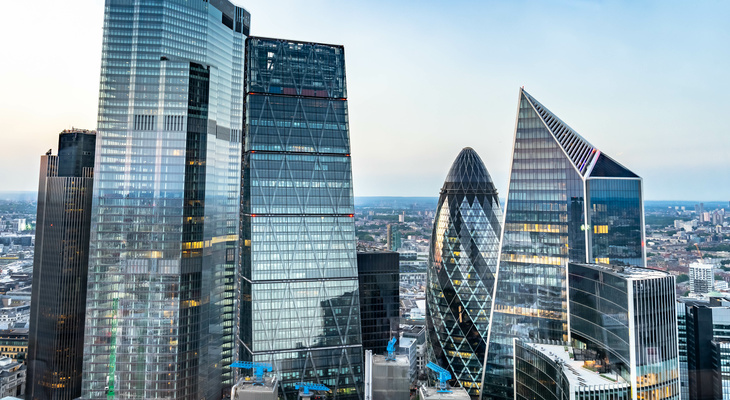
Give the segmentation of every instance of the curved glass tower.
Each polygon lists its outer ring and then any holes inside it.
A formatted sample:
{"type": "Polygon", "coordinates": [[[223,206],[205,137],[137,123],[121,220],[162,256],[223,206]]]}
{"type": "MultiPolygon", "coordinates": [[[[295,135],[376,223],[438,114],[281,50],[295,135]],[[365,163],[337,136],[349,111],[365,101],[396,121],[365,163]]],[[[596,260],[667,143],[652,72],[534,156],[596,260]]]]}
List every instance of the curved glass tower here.
{"type": "Polygon", "coordinates": [[[482,161],[474,150],[467,147],[458,155],[449,172],[442,188],[433,229],[429,259],[427,299],[427,321],[430,356],[437,363],[450,370],[460,386],[466,388],[471,396],[479,396],[483,361],[485,353],[491,305],[497,266],[502,214],[496,190],[489,174],[482,161]]]}

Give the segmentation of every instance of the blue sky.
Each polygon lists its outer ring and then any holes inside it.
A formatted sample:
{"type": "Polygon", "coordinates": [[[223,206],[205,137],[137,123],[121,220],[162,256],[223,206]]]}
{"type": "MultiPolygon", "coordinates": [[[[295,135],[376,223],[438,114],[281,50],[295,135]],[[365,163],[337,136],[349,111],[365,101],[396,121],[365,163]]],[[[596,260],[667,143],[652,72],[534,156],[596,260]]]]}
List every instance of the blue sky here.
{"type": "MultiPolygon", "coordinates": [[[[451,163],[462,147],[471,146],[481,155],[501,194],[506,194],[519,86],[524,88],[598,148],[643,177],[647,200],[730,200],[730,130],[724,122],[730,108],[730,23],[730,3],[718,1],[681,2],[577,1],[372,1],[314,0],[303,1],[239,0],[252,14],[252,35],[345,44],[355,191],[355,195],[436,196],[451,163]]],[[[30,19],[24,2],[9,2],[0,16],[0,32],[5,39],[0,71],[0,119],[4,128],[0,160],[2,190],[36,190],[39,156],[57,145],[57,132],[70,126],[94,128],[96,124],[103,2],[99,0],[52,1],[38,0],[30,19]]]]}

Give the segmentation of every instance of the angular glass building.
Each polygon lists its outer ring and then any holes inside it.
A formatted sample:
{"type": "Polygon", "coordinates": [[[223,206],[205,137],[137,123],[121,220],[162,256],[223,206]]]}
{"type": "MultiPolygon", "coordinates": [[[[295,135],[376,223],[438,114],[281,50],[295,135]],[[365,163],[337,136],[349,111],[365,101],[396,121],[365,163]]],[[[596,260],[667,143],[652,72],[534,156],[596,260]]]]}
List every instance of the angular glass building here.
{"type": "Polygon", "coordinates": [[[228,365],[238,358],[234,347],[236,278],[238,247],[243,91],[244,41],[249,29],[249,13],[225,0],[161,0],[153,2],[106,0],[105,13],[87,295],[82,397],[206,399],[220,398],[232,379],[228,365]]]}
{"type": "Polygon", "coordinates": [[[592,262],[645,267],[642,179],[597,149],[523,89],[519,93],[518,114],[515,132],[513,154],[500,253],[500,261],[494,298],[484,379],[483,398],[512,398],[512,350],[514,338],[568,341],[567,262],[592,262]]]}
{"type": "Polygon", "coordinates": [[[272,363],[285,397],[294,400],[298,395],[292,384],[302,381],[322,383],[330,388],[336,399],[357,399],[361,397],[363,355],[361,333],[352,181],[345,73],[344,48],[340,46],[251,37],[246,40],[245,95],[245,131],[242,190],[241,238],[242,242],[241,355],[242,360],[272,363]]]}
{"type": "Polygon", "coordinates": [[[426,318],[430,358],[451,372],[458,385],[465,388],[472,397],[479,396],[493,294],[497,266],[502,214],[496,189],[481,159],[472,148],[464,148],[456,158],[447,176],[441,191],[434,224],[429,255],[426,296],[427,312],[426,318]]]}
{"type": "Polygon", "coordinates": [[[94,155],[96,132],[75,129],[62,132],[59,136],[58,156],[49,154],[41,157],[31,304],[31,309],[27,363],[28,367],[26,399],[77,399],[81,394],[81,389],[87,276],[91,214],[94,155]]]}

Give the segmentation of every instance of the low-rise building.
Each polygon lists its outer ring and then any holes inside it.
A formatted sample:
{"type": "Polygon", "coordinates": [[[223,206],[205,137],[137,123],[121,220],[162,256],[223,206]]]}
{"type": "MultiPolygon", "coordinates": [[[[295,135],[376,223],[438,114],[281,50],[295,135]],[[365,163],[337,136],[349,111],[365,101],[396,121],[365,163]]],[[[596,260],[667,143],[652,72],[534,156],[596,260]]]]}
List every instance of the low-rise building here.
{"type": "Polygon", "coordinates": [[[0,396],[4,397],[9,396],[24,397],[26,385],[26,366],[19,362],[13,360],[8,357],[0,357],[0,396]]]}

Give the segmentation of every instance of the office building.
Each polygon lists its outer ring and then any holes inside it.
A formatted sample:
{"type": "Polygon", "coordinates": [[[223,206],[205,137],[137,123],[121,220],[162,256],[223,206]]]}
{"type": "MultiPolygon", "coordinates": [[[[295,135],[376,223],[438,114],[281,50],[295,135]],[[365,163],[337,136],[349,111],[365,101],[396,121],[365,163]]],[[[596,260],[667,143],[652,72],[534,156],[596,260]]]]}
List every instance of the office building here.
{"type": "Polygon", "coordinates": [[[20,398],[26,398],[27,367],[23,364],[6,357],[0,357],[0,396],[4,399],[12,396],[16,396],[20,398]]]}
{"type": "Polygon", "coordinates": [[[689,270],[690,296],[700,296],[705,295],[714,290],[714,266],[711,264],[699,261],[689,264],[689,270]]]}
{"type": "Polygon", "coordinates": [[[599,372],[616,375],[631,386],[631,399],[665,399],[680,400],[680,376],[675,287],[675,277],[665,272],[651,269],[622,266],[570,263],[568,269],[569,293],[569,316],[570,336],[576,359],[582,359],[599,372]]]}
{"type": "Polygon", "coordinates": [[[567,294],[566,270],[568,262],[591,262],[645,266],[644,233],[641,178],[612,159],[588,142],[522,88],[519,93],[519,106],[500,254],[500,261],[492,313],[484,381],[489,387],[483,388],[484,397],[512,398],[512,347],[514,338],[568,341],[567,294]]]}
{"type": "Polygon", "coordinates": [[[724,298],[712,296],[701,298],[681,298],[677,304],[677,313],[680,324],[680,355],[684,354],[684,362],[680,364],[683,378],[682,387],[682,400],[717,400],[729,398],[730,388],[730,355],[728,351],[730,340],[730,301],[724,298]],[[684,329],[681,329],[681,320],[684,320],[684,329]]]}
{"type": "Polygon", "coordinates": [[[229,365],[237,358],[235,340],[239,218],[243,90],[244,39],[248,35],[250,14],[226,0],[161,0],[153,2],[106,0],[105,7],[89,265],[82,393],[84,398],[118,397],[133,398],[216,399],[229,392],[233,379],[229,365]]]}
{"type": "Polygon", "coordinates": [[[26,337],[28,348],[28,399],[75,399],[81,395],[81,390],[87,275],[89,252],[89,233],[91,218],[95,132],[75,129],[63,131],[59,137],[58,155],[47,154],[41,157],[36,226],[36,241],[31,292],[29,331],[26,337]]]}
{"type": "Polygon", "coordinates": [[[334,399],[360,399],[362,391],[363,355],[361,334],[354,212],[345,72],[344,48],[340,46],[251,37],[246,40],[245,95],[245,144],[243,166],[241,237],[242,242],[241,355],[242,360],[271,363],[278,376],[283,395],[288,399],[297,399],[294,383],[303,381],[320,383],[332,389],[334,399]]]}
{"type": "Polygon", "coordinates": [[[631,386],[619,375],[606,373],[598,370],[593,366],[592,360],[587,361],[576,358],[574,351],[568,342],[527,342],[521,339],[515,339],[514,352],[515,378],[514,376],[515,400],[591,400],[598,399],[631,400],[631,386]]]}
{"type": "Polygon", "coordinates": [[[27,359],[29,335],[29,328],[15,328],[13,329],[6,329],[0,330],[0,357],[7,357],[28,364],[27,359]]]}
{"type": "Polygon", "coordinates": [[[362,343],[364,350],[371,350],[376,354],[382,355],[386,353],[388,342],[391,338],[399,336],[400,309],[399,290],[400,281],[399,272],[399,256],[398,252],[382,251],[357,252],[357,263],[358,271],[362,343]]]}
{"type": "Polygon", "coordinates": [[[388,224],[386,228],[386,250],[395,251],[401,248],[402,243],[402,239],[400,231],[396,225],[395,228],[392,224],[388,224]]]}
{"type": "Polygon", "coordinates": [[[450,371],[454,380],[472,396],[479,396],[493,293],[496,275],[502,214],[496,189],[484,164],[476,152],[468,147],[462,150],[452,165],[441,190],[431,240],[426,295],[426,311],[427,334],[432,361],[450,371]]]}

